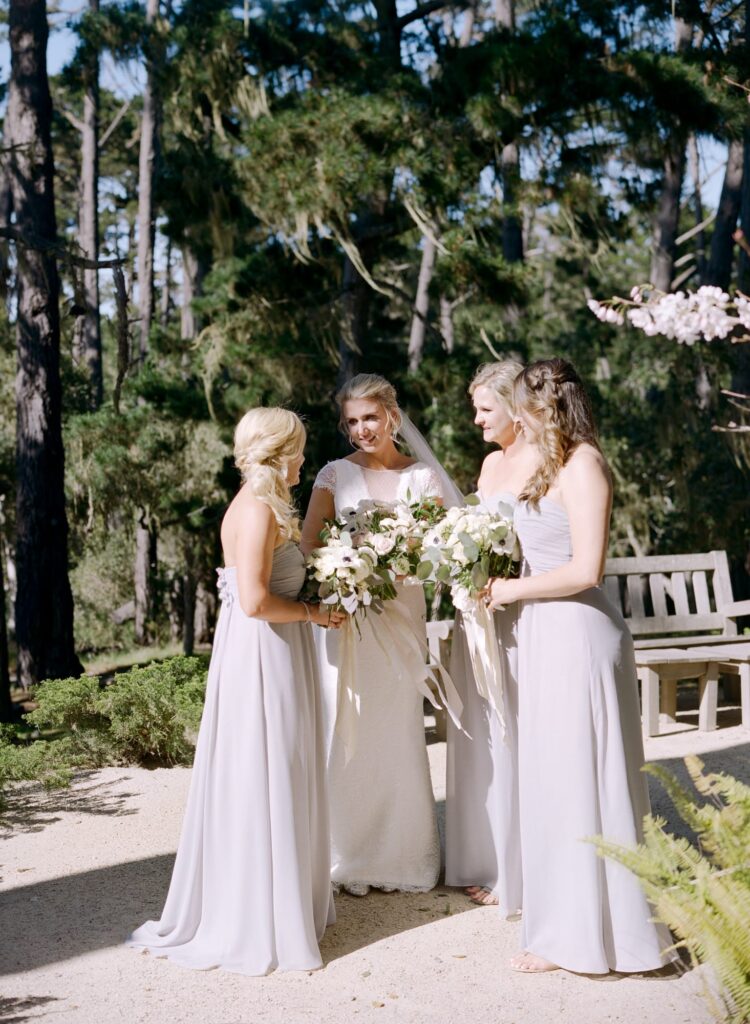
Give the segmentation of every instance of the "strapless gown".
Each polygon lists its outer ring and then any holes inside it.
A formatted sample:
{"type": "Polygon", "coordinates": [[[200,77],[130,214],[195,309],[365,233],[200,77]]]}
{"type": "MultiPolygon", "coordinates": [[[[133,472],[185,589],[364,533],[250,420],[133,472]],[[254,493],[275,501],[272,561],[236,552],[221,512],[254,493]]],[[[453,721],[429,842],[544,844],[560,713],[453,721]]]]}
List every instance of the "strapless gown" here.
{"type": "MultiPolygon", "coordinates": [[[[235,568],[220,570],[220,610],[185,817],[168,894],[160,921],[148,921],[129,936],[128,945],[146,948],[183,966],[202,969],[216,967],[247,975],[262,975],[274,970],[308,970],[322,966],[318,945],[327,924],[335,919],[330,878],[329,822],[325,778],[325,750],[315,653],[310,625],[300,622],[273,624],[245,616],[239,603],[235,568]]],[[[270,586],[273,594],[295,599],[305,577],[304,559],[297,545],[288,542],[275,550],[270,586]]]]}
{"type": "MultiPolygon", "coordinates": [[[[662,951],[672,943],[667,929],[652,922],[652,910],[636,877],[622,865],[600,856],[586,838],[598,835],[624,846],[634,846],[642,837],[642,819],[650,810],[646,778],[633,646],[627,625],[601,589],[596,587],[566,598],[523,601],[519,621],[519,761],[520,817],[524,892],[521,947],[570,971],[586,973],[635,972],[660,968],[666,961],[662,951]]],[[[525,572],[536,576],[570,561],[572,548],[567,513],[560,504],[542,497],[537,511],[524,502],[517,506],[515,519],[525,559],[525,572]]]]}
{"type": "MultiPolygon", "coordinates": [[[[519,826],[518,771],[517,603],[495,613],[494,618],[501,658],[505,668],[505,703],[506,733],[504,737],[496,714],[477,691],[460,614],[456,620],[453,634],[450,671],[463,702],[462,733],[449,720],[447,734],[446,843],[445,881],[448,886],[482,885],[496,895],[501,913],[507,917],[521,909],[522,903],[522,880],[519,826]]],[[[481,499],[482,507],[495,512],[500,502],[514,506],[517,499],[508,492],[481,499]]]]}

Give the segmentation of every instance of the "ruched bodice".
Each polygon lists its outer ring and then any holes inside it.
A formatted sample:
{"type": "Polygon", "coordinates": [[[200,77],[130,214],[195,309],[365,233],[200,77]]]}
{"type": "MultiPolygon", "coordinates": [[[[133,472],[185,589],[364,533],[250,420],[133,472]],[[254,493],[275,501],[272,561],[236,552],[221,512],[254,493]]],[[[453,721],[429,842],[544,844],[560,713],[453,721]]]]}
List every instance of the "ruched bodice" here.
{"type": "Polygon", "coordinates": [[[526,502],[517,502],[515,506],[515,524],[522,549],[526,574],[535,575],[550,571],[570,561],[572,552],[569,521],[566,510],[558,502],[542,497],[536,509],[526,502]]]}
{"type": "MultiPolygon", "coordinates": [[[[277,596],[289,599],[296,599],[305,581],[305,559],[299,547],[293,541],[287,541],[275,549],[273,556],[272,569],[269,586],[272,593],[277,596]]],[[[217,569],[219,596],[223,602],[238,597],[236,566],[217,569]]]]}

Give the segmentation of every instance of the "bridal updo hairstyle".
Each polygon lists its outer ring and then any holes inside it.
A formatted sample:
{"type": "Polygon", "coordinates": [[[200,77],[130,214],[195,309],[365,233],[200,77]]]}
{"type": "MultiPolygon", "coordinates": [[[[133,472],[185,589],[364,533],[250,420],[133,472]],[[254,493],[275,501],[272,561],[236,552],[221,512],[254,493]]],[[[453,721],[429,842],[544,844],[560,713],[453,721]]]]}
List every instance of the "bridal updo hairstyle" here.
{"type": "Polygon", "coordinates": [[[537,361],[524,369],[515,381],[514,400],[516,411],[522,410],[538,421],[540,428],[537,443],[542,455],[541,464],[525,486],[520,498],[537,508],[539,499],[544,496],[578,445],[587,443],[600,450],[589,397],[577,372],[571,363],[561,358],[537,361]]]}
{"type": "Polygon", "coordinates": [[[515,359],[509,359],[480,365],[469,385],[468,392],[471,397],[479,387],[485,387],[492,391],[506,407],[511,415],[514,413],[514,382],[523,369],[522,364],[515,359]]]}
{"type": "Polygon", "coordinates": [[[379,374],[361,373],[351,378],[339,391],[336,396],[336,403],[340,413],[339,428],[346,437],[350,437],[344,413],[344,403],[351,400],[365,399],[378,402],[382,407],[386,415],[389,433],[395,439],[402,422],[401,412],[398,405],[396,390],[392,384],[379,374]]]}
{"type": "Polygon", "coordinates": [[[297,514],[292,502],[287,476],[288,464],[302,454],[306,439],[306,431],[301,419],[293,412],[279,407],[259,408],[249,410],[237,425],[234,436],[234,456],[236,466],[255,497],[269,506],[278,524],[281,535],[288,540],[298,540],[300,531],[297,514]]]}

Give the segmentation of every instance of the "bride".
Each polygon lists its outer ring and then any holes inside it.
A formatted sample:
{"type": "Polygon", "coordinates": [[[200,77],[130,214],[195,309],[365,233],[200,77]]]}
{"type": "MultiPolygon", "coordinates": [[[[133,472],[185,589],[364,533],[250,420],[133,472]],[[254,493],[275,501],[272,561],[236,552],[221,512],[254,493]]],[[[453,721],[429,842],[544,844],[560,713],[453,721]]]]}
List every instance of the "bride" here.
{"type": "MultiPolygon", "coordinates": [[[[428,891],[436,884],[440,867],[440,848],[424,733],[423,699],[413,681],[400,674],[382,634],[384,624],[372,613],[361,622],[361,636],[355,638],[355,658],[360,700],[356,745],[349,760],[336,724],[339,639],[329,632],[317,631],[328,757],[332,848],[332,880],[354,895],[365,895],[371,886],[382,890],[428,891]]],[[[356,451],[349,456],[328,463],[317,476],[302,533],[302,549],[307,553],[318,545],[324,520],[373,499],[379,502],[416,501],[425,496],[441,497],[442,487],[432,468],[401,453],[394,443],[403,419],[392,384],[376,374],[361,374],[351,379],[336,396],[341,428],[356,451]]],[[[394,604],[407,617],[412,630],[421,638],[425,633],[425,601],[421,586],[399,584],[394,604]]]]}

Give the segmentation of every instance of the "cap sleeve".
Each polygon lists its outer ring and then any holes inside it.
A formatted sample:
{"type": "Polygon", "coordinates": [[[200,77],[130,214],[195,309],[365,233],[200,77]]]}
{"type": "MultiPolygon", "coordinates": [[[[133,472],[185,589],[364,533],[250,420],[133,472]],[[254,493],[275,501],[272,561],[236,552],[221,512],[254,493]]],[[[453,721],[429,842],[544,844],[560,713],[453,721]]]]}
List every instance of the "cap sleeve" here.
{"type": "Polygon", "coordinates": [[[336,489],[336,471],[334,462],[329,462],[320,470],[314,482],[313,488],[323,489],[335,495],[336,489]]]}

